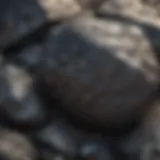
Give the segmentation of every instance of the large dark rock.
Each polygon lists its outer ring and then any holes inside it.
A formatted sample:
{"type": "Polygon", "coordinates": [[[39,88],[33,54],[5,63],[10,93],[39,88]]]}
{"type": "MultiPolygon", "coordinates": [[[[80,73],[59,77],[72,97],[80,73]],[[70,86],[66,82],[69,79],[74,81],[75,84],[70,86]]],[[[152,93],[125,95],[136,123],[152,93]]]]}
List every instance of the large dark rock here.
{"type": "Polygon", "coordinates": [[[116,128],[123,127],[133,121],[139,120],[139,119],[148,108],[148,107],[154,98],[156,89],[159,82],[159,68],[157,60],[149,41],[146,36],[142,26],[135,23],[128,22],[126,23],[109,19],[105,21],[96,19],[89,16],[85,17],[82,16],[50,32],[50,34],[46,42],[39,51],[35,52],[39,60],[31,64],[31,60],[24,57],[24,52],[21,52],[19,56],[22,63],[29,65],[34,70],[37,75],[39,74],[39,80],[43,79],[53,98],[59,99],[64,104],[64,108],[76,116],[89,122],[97,125],[116,128]]]}

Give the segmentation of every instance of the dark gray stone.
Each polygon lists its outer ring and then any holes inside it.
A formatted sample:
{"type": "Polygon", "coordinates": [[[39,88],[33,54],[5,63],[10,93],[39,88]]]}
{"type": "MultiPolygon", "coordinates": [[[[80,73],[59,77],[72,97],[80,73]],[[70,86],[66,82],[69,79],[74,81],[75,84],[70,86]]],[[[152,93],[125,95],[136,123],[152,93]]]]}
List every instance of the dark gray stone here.
{"type": "Polygon", "coordinates": [[[0,23],[0,35],[1,33],[0,42],[0,47],[5,47],[19,40],[24,36],[28,34],[34,30],[42,25],[46,19],[45,14],[42,8],[37,1],[38,0],[13,0],[15,1],[9,0],[1,0],[0,3],[1,8],[0,23]]]}
{"type": "Polygon", "coordinates": [[[138,120],[149,107],[154,98],[156,89],[159,82],[159,68],[157,59],[142,28],[138,25],[131,23],[127,23],[111,20],[104,21],[89,17],[81,17],[78,19],[74,20],[67,25],[67,24],[52,31],[44,47],[43,53],[45,55],[41,64],[42,68],[38,70],[51,91],[52,96],[59,99],[63,103],[65,108],[78,117],[91,123],[101,125],[107,127],[123,127],[131,122],[138,120]]]}

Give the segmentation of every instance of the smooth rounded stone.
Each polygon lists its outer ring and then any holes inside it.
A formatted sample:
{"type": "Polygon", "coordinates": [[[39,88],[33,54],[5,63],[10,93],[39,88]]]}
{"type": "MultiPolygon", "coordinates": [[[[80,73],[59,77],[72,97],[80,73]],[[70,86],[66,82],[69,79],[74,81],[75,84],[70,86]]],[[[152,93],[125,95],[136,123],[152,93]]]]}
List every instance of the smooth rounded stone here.
{"type": "Polygon", "coordinates": [[[3,160],[35,160],[37,157],[37,152],[33,145],[28,138],[24,135],[15,131],[2,128],[0,128],[0,158],[3,160]]]}
{"type": "Polygon", "coordinates": [[[43,104],[34,87],[34,82],[31,76],[22,68],[13,63],[9,62],[4,62],[4,64],[1,64],[0,75],[0,112],[1,120],[5,122],[8,121],[15,124],[19,125],[36,126],[42,125],[44,123],[46,116],[46,112],[43,104]]]}
{"type": "Polygon", "coordinates": [[[110,20],[105,21],[90,17],[80,17],[52,31],[44,46],[43,53],[45,53],[41,67],[36,69],[40,76],[40,80],[44,79],[45,82],[53,97],[59,99],[64,105],[64,109],[66,109],[77,117],[85,120],[93,124],[96,124],[107,127],[116,128],[123,127],[131,122],[138,120],[148,108],[155,97],[156,92],[159,81],[159,66],[155,55],[148,40],[144,34],[142,28],[136,25],[110,20]]]}
{"type": "Polygon", "coordinates": [[[19,40],[24,36],[41,26],[47,19],[44,11],[43,10],[43,9],[37,1],[38,0],[13,0],[15,1],[9,0],[0,0],[0,7],[1,11],[0,20],[0,35],[1,33],[0,40],[0,47],[5,47],[12,44],[19,40]]]}
{"type": "Polygon", "coordinates": [[[97,160],[111,160],[114,158],[111,155],[111,150],[110,152],[108,144],[104,141],[106,140],[100,139],[89,139],[91,140],[86,140],[84,143],[83,141],[79,150],[81,151],[79,151],[81,156],[89,159],[89,157],[92,157],[97,160]]]}
{"type": "Polygon", "coordinates": [[[83,138],[84,135],[81,132],[81,131],[75,129],[63,120],[55,120],[49,125],[38,132],[36,136],[35,136],[39,143],[46,148],[48,147],[49,148],[55,152],[56,151],[65,155],[69,155],[74,156],[78,153],[78,145],[83,138]]]}

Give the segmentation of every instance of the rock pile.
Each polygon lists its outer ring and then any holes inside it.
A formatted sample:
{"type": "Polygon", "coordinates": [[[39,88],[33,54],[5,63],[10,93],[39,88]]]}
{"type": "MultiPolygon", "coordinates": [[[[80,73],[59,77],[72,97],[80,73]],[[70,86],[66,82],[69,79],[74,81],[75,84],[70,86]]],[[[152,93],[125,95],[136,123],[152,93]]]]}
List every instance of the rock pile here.
{"type": "Polygon", "coordinates": [[[0,88],[0,159],[5,160],[86,160],[94,159],[97,160],[155,160],[160,158],[160,109],[159,94],[160,70],[159,66],[160,58],[160,2],[156,0],[47,0],[0,0],[0,88]]]}

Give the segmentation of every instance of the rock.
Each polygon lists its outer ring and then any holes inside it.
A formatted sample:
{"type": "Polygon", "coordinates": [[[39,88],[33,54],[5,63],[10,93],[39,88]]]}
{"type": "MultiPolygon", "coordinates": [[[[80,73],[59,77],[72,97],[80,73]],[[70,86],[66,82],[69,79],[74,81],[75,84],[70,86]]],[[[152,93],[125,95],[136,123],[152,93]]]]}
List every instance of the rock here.
{"type": "Polygon", "coordinates": [[[77,0],[38,0],[38,2],[43,10],[44,10],[46,17],[50,20],[63,20],[70,17],[75,16],[75,15],[80,13],[81,11],[81,6],[75,1],[77,0]]]}
{"type": "Polygon", "coordinates": [[[80,5],[80,7],[81,5],[83,9],[91,9],[95,11],[96,11],[96,8],[97,10],[100,6],[101,5],[102,5],[105,0],[77,0],[77,1],[80,5]]]}
{"type": "Polygon", "coordinates": [[[22,0],[16,0],[14,1],[10,0],[1,0],[0,2],[1,6],[0,27],[0,35],[1,33],[0,42],[0,47],[6,47],[20,40],[23,36],[27,35],[31,32],[32,32],[39,27],[46,21],[46,17],[44,12],[43,10],[37,2],[36,0],[26,0],[28,1],[22,0]]]}
{"type": "Polygon", "coordinates": [[[158,99],[152,106],[152,107],[148,113],[140,124],[140,125],[135,131],[131,133],[131,135],[122,140],[121,145],[119,148],[121,149],[127,159],[132,160],[136,159],[143,160],[156,160],[160,158],[160,129],[159,124],[160,120],[159,116],[160,112],[160,107],[159,109],[160,103],[158,99]]]}
{"type": "Polygon", "coordinates": [[[147,116],[144,119],[141,125],[141,126],[140,130],[142,134],[141,135],[143,136],[141,146],[141,159],[144,160],[155,160],[160,158],[160,129],[159,125],[160,119],[159,117],[160,113],[160,102],[158,99],[154,104],[147,116]]]}
{"type": "MultiPolygon", "coordinates": [[[[160,3],[157,1],[156,5],[152,5],[154,4],[152,0],[133,0],[135,1],[129,0],[120,0],[122,1],[116,0],[106,0],[99,8],[99,12],[107,15],[108,14],[114,14],[123,16],[127,17],[132,18],[138,21],[143,22],[154,25],[160,27],[159,13],[159,9],[160,3]]],[[[155,1],[156,3],[156,0],[155,1]]]]}
{"type": "Polygon", "coordinates": [[[9,62],[4,62],[1,63],[0,84],[0,110],[1,120],[4,121],[8,121],[17,125],[32,126],[36,127],[37,126],[41,125],[45,122],[46,114],[44,106],[37,93],[35,88],[34,87],[34,82],[32,78],[24,69],[13,63],[9,62]]]}
{"type": "Polygon", "coordinates": [[[86,159],[90,157],[92,158],[92,157],[97,160],[111,160],[114,158],[111,156],[111,152],[107,144],[104,139],[91,139],[89,140],[84,141],[86,142],[82,142],[82,144],[80,148],[80,155],[83,155],[81,156],[86,158],[86,159]]]}
{"type": "Polygon", "coordinates": [[[43,148],[50,148],[52,151],[52,157],[53,155],[55,156],[58,154],[56,153],[60,153],[64,156],[68,156],[66,155],[73,157],[78,153],[78,145],[83,138],[83,134],[68,124],[63,120],[55,120],[49,125],[44,128],[36,134],[36,138],[39,143],[43,145],[43,148]]]}
{"type": "Polygon", "coordinates": [[[4,160],[35,160],[37,157],[37,152],[33,145],[28,138],[24,135],[15,131],[10,130],[1,128],[0,131],[0,158],[2,158],[4,160]]]}
{"type": "Polygon", "coordinates": [[[104,21],[89,17],[80,17],[67,24],[62,26],[51,32],[43,48],[43,59],[39,68],[36,68],[37,72],[36,75],[39,71],[39,79],[44,79],[45,82],[53,97],[59,99],[64,104],[64,108],[76,116],[91,123],[111,128],[119,128],[139,119],[148,108],[149,104],[154,99],[158,82],[159,84],[159,67],[158,62],[149,41],[145,35],[142,27],[136,24],[119,22],[120,21],[108,20],[104,21]]]}
{"type": "Polygon", "coordinates": [[[156,10],[157,15],[160,16],[160,2],[157,0],[142,0],[142,3],[147,6],[153,10],[156,10]]]}
{"type": "Polygon", "coordinates": [[[87,10],[92,10],[93,12],[101,5],[104,0],[38,0],[38,2],[45,12],[46,17],[50,20],[54,20],[58,19],[59,20],[63,20],[67,18],[67,19],[73,17],[82,13],[86,11],[87,10]]]}
{"type": "Polygon", "coordinates": [[[24,42],[26,38],[28,41],[28,36],[30,36],[29,40],[31,40],[36,37],[37,37],[42,34],[42,30],[39,31],[37,30],[46,26],[46,30],[48,29],[47,24],[50,22],[60,22],[71,18],[81,13],[85,12],[85,10],[89,8],[94,11],[93,6],[98,6],[98,5],[102,0],[87,1],[87,4],[84,0],[83,3],[76,0],[26,0],[28,1],[22,0],[14,0],[16,1],[8,0],[1,0],[0,3],[1,5],[0,10],[1,8],[0,25],[0,35],[1,33],[0,42],[0,47],[1,49],[5,49],[13,45],[15,45],[20,44],[23,39],[24,42]],[[33,37],[32,33],[36,33],[36,36],[34,35],[33,37]]]}
{"type": "Polygon", "coordinates": [[[155,42],[155,46],[159,46],[158,39],[160,32],[154,28],[149,28],[138,23],[133,23],[129,21],[127,23],[110,19],[102,20],[97,19],[90,16],[80,16],[80,17],[72,20],[65,24],[53,29],[46,40],[42,45],[37,44],[20,52],[16,59],[28,68],[32,68],[33,74],[37,76],[37,80],[44,81],[54,99],[60,100],[63,104],[65,110],[67,110],[78,118],[86,121],[90,123],[111,128],[118,128],[139,120],[150,105],[155,96],[159,81],[159,64],[157,58],[150,42],[155,42]],[[145,31],[148,32],[147,38],[145,31]],[[153,37],[150,41],[149,37],[153,37]]]}

